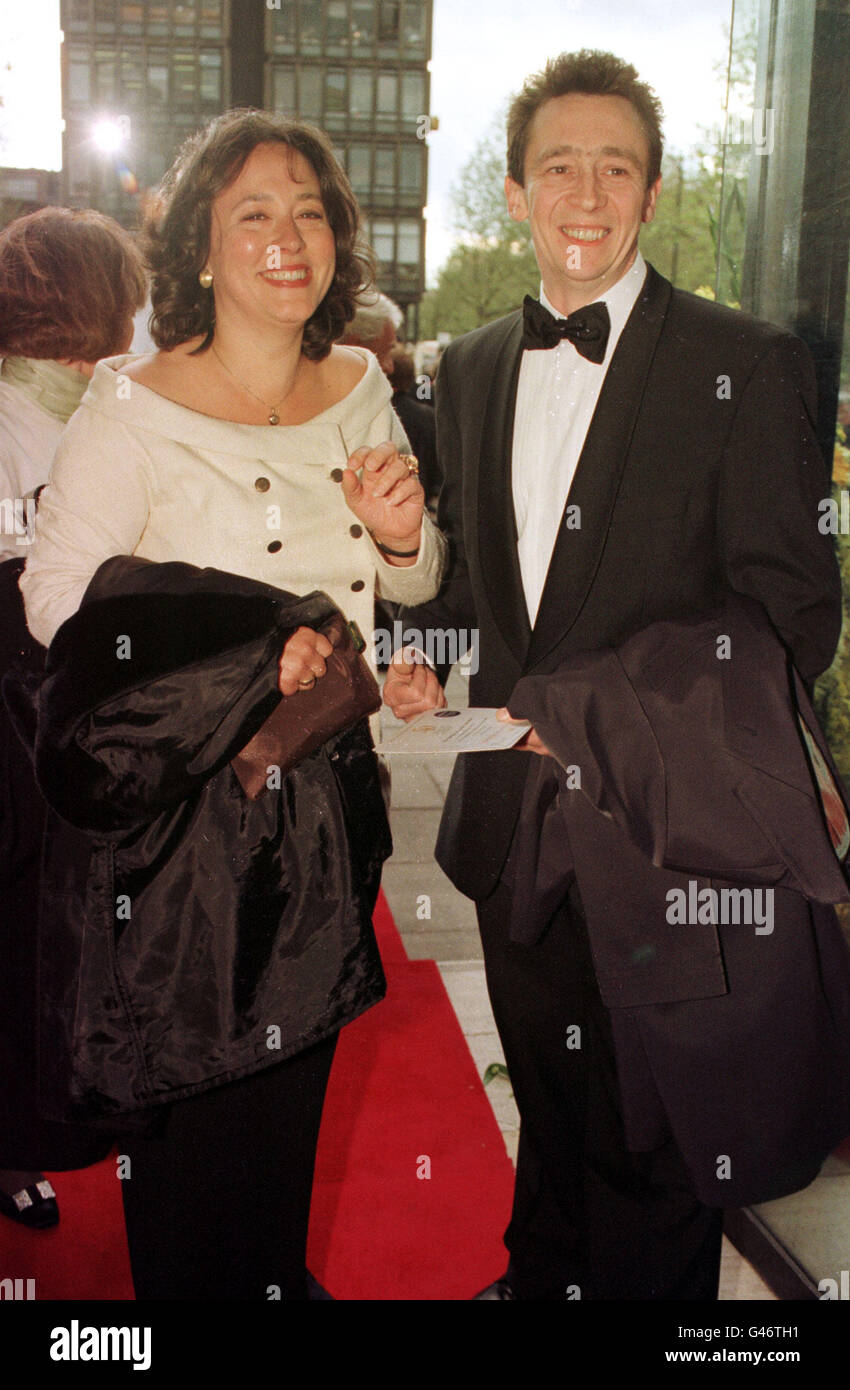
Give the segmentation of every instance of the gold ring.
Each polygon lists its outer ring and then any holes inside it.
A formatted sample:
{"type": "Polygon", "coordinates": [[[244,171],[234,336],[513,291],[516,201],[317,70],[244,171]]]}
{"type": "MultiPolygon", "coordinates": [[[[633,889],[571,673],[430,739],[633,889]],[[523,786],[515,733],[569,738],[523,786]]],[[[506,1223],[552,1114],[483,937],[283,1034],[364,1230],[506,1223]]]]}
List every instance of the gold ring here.
{"type": "Polygon", "coordinates": [[[309,681],[299,681],[298,683],[299,689],[309,690],[316,684],[316,676],[313,676],[309,681]]]}
{"type": "Polygon", "coordinates": [[[418,477],[419,471],[419,463],[416,457],[410,454],[400,454],[399,458],[407,467],[409,475],[414,475],[418,477]]]}

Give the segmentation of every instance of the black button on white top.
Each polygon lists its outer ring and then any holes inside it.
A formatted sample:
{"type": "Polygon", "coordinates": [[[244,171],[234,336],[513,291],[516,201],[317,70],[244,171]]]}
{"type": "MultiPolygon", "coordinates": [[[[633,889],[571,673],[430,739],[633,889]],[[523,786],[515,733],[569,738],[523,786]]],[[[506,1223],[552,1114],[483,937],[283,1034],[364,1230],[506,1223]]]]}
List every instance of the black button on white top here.
{"type": "Polygon", "coordinates": [[[268,544],[267,549],[269,553],[276,553],[281,550],[282,544],[278,539],[268,544]]]}
{"type": "Polygon", "coordinates": [[[360,525],[354,524],[350,526],[350,535],[355,538],[361,537],[363,533],[363,529],[360,525]]]}
{"type": "Polygon", "coordinates": [[[330,479],[336,482],[341,482],[344,470],[340,468],[335,468],[330,471],[330,479]]]}
{"type": "Polygon", "coordinates": [[[271,484],[269,479],[264,477],[260,477],[255,480],[254,487],[259,492],[267,492],[270,488],[271,484]]]}
{"type": "Polygon", "coordinates": [[[354,592],[358,592],[362,591],[365,587],[365,582],[361,580],[355,580],[351,585],[351,590],[354,592]]]}

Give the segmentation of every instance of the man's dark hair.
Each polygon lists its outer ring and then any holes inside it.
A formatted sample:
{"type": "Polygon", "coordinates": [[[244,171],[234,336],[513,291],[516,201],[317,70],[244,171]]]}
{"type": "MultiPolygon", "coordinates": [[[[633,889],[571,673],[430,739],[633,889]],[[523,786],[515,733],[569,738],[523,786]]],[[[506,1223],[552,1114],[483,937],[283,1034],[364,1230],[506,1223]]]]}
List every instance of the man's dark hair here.
{"type": "Polygon", "coordinates": [[[575,53],[563,53],[548,62],[541,71],[530,76],[509,107],[507,127],[507,163],[509,176],[522,187],[525,183],[525,160],[530,129],[534,117],[541,106],[550,99],[572,94],[621,97],[630,102],[638,116],[649,144],[649,165],[647,175],[647,187],[651,186],[660,175],[663,144],[661,125],[663,114],[661,104],[652,89],[639,79],[636,69],[610,53],[591,50],[582,50],[575,53]]]}

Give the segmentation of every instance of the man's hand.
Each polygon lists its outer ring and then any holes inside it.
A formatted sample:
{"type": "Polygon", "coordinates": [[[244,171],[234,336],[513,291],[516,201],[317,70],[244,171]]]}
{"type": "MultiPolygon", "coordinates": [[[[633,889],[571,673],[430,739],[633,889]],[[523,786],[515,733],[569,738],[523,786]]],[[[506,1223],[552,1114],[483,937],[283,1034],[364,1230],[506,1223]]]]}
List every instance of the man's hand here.
{"type": "Polygon", "coordinates": [[[421,713],[446,706],[446,698],[435,672],[423,661],[417,661],[413,652],[408,648],[395,653],[387,674],[383,691],[384,701],[396,717],[406,722],[421,713]]]}
{"type": "MultiPolygon", "coordinates": [[[[528,751],[544,756],[553,756],[550,751],[542,742],[533,727],[525,737],[513,746],[515,750],[528,751]]],[[[518,724],[523,724],[528,721],[512,719],[506,707],[502,707],[497,714],[497,718],[503,722],[518,724]]]]}
{"type": "Polygon", "coordinates": [[[402,460],[394,444],[386,442],[373,449],[363,446],[353,453],[342,476],[342,489],[348,506],[379,543],[385,544],[394,550],[414,552],[406,559],[399,562],[396,557],[388,557],[389,561],[403,567],[413,564],[419,543],[424,503],[424,492],[418,478],[402,460]]]}

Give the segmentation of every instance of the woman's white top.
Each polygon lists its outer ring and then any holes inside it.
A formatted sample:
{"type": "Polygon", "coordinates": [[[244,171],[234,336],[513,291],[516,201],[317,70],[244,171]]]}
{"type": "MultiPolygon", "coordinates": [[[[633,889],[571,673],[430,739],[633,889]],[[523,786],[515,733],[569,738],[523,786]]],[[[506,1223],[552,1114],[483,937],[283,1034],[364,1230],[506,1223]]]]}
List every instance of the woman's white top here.
{"type": "Polygon", "coordinates": [[[32,512],[25,501],[35,488],[46,482],[51,462],[65,425],[27,396],[17,387],[0,381],[0,561],[27,555],[32,537],[32,512]]]}
{"type": "Polygon", "coordinates": [[[353,450],[392,439],[403,451],[410,447],[390,404],[391,389],[373,354],[356,348],[368,364],[364,376],[345,398],[303,425],[253,426],[218,420],[176,404],[124,375],[122,369],[135,358],[130,354],[102,360],[56,451],[50,483],[41,495],[34,539],[20,583],[30,631],[47,646],[62,623],[78,609],[87,585],[102,562],[115,554],[133,554],[156,561],[180,561],[251,577],[301,596],[315,589],[324,590],[348,618],[356,621],[367,640],[373,631],[375,593],[408,605],[426,601],[436,594],[445,564],[445,540],[426,515],[416,564],[402,568],[389,565],[344,500],[339,478],[353,450]]]}

